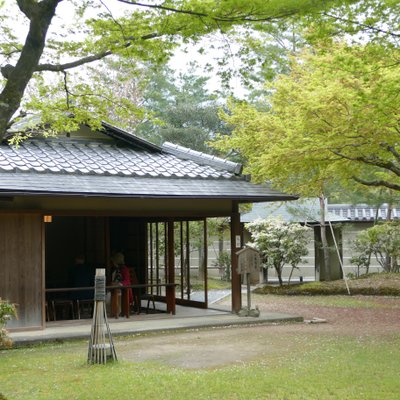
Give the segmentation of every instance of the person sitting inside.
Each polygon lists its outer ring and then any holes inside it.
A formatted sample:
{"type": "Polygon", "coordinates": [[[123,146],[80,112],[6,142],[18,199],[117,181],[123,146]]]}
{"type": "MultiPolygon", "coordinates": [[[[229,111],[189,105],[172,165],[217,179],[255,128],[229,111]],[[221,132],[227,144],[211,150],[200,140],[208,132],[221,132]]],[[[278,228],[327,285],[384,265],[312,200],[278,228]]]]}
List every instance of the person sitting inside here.
{"type": "MultiPolygon", "coordinates": [[[[131,285],[131,280],[129,270],[125,263],[125,259],[123,253],[118,252],[111,255],[111,276],[112,284],[117,285],[123,286],[127,286],[131,285]]],[[[129,304],[133,304],[133,295],[131,287],[128,291],[129,295],[129,304]]]]}
{"type": "MultiPolygon", "coordinates": [[[[78,255],[75,259],[75,263],[72,268],[71,275],[71,286],[75,288],[84,287],[94,287],[94,273],[90,267],[85,264],[85,259],[83,255],[78,255]]],[[[80,290],[78,291],[72,291],[72,298],[75,300],[94,300],[94,290],[80,290]]]]}

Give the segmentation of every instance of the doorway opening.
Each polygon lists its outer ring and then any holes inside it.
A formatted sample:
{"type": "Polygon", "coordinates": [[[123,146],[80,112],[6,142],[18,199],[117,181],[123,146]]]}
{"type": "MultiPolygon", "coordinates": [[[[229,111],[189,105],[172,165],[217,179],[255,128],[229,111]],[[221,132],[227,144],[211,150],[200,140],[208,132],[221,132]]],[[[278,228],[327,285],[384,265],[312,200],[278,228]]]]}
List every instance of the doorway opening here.
{"type": "MultiPolygon", "coordinates": [[[[76,286],[72,278],[76,260],[80,257],[94,279],[96,268],[106,268],[107,284],[111,284],[110,256],[117,252],[124,253],[126,265],[134,271],[137,284],[147,285],[146,290],[140,289],[143,297],[149,294],[159,301],[167,303],[169,284],[174,283],[174,292],[173,301],[178,304],[204,308],[208,306],[207,286],[208,282],[208,236],[206,219],[169,221],[131,217],[53,216],[52,223],[45,223],[45,277],[46,299],[46,316],[50,317],[50,309],[54,314],[51,319],[76,319],[80,312],[76,310],[77,290],[68,290],[76,286]],[[168,263],[174,264],[172,282],[168,263]],[[168,256],[168,248],[173,248],[174,254],[172,258],[168,256]],[[172,224],[172,231],[168,232],[168,224],[172,224]],[[169,246],[169,241],[173,241],[173,247],[169,246]],[[58,307],[49,307],[57,303],[58,307]]],[[[93,286],[91,282],[82,286],[93,286]]]]}

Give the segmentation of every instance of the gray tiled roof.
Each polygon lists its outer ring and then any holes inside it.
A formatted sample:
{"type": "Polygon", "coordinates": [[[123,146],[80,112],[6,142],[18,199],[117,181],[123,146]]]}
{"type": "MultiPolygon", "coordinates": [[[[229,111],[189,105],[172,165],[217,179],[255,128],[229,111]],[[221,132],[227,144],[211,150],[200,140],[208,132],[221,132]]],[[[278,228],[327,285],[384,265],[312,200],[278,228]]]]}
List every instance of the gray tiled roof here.
{"type": "Polygon", "coordinates": [[[29,140],[23,143],[17,148],[5,145],[0,146],[0,171],[28,172],[52,174],[70,174],[128,176],[132,177],[143,176],[150,176],[200,178],[230,178],[234,175],[227,171],[219,170],[207,165],[201,165],[190,160],[183,160],[171,154],[134,149],[125,144],[116,144],[98,141],[42,139],[40,140],[29,140]]]}
{"type": "Polygon", "coordinates": [[[43,174],[34,176],[29,173],[12,173],[4,174],[0,173],[0,192],[7,191],[7,195],[17,195],[23,192],[27,194],[41,194],[64,195],[71,194],[91,196],[155,198],[159,197],[172,198],[176,197],[193,198],[220,198],[239,199],[251,201],[265,201],[266,197],[279,201],[286,199],[290,196],[274,191],[263,185],[256,185],[243,180],[231,180],[227,179],[221,180],[185,178],[187,179],[173,178],[167,179],[163,178],[137,177],[128,178],[120,176],[111,177],[106,176],[75,175],[71,174],[61,176],[56,174],[49,175],[43,174]]]}
{"type": "Polygon", "coordinates": [[[26,140],[17,148],[4,143],[0,144],[0,192],[1,196],[36,195],[65,195],[144,198],[148,197],[219,198],[226,198],[242,201],[290,200],[296,197],[272,190],[266,185],[254,185],[240,175],[241,165],[170,144],[162,148],[109,124],[103,123],[104,130],[96,133],[96,138],[84,139],[85,135],[74,133],[71,137],[53,138],[36,138],[26,140]]]}
{"type": "MultiPolygon", "coordinates": [[[[377,216],[377,220],[386,220],[388,213],[388,205],[386,204],[381,205],[379,208],[365,204],[358,204],[354,205],[350,204],[329,204],[328,207],[329,211],[337,216],[347,218],[353,221],[374,221],[377,216]]],[[[391,219],[400,219],[400,209],[395,207],[391,211],[391,219]]]]}
{"type": "Polygon", "coordinates": [[[212,155],[206,154],[174,144],[166,142],[162,146],[162,150],[175,155],[180,158],[193,161],[201,164],[206,163],[211,166],[217,169],[221,169],[227,171],[237,174],[240,174],[242,170],[242,165],[228,160],[222,159],[218,157],[212,155]]]}
{"type": "MultiPolygon", "coordinates": [[[[320,222],[320,218],[319,199],[299,199],[301,200],[286,202],[274,202],[254,204],[252,210],[249,212],[241,215],[241,222],[246,223],[255,221],[256,219],[275,218],[280,218],[287,222],[309,223],[314,224],[320,222]]],[[[346,217],[339,216],[326,211],[325,217],[325,221],[338,222],[348,221],[346,217]]]]}

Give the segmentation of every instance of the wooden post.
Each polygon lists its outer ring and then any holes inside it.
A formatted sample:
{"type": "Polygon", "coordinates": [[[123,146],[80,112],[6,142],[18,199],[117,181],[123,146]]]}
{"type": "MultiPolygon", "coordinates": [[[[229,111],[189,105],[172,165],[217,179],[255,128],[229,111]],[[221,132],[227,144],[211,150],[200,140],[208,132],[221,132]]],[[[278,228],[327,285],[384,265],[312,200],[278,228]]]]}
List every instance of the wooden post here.
{"type": "Polygon", "coordinates": [[[186,278],[186,299],[190,301],[190,295],[191,289],[190,291],[191,285],[191,275],[190,271],[191,271],[190,250],[190,224],[188,220],[186,222],[186,272],[185,270],[186,278]]]}
{"type": "MultiPolygon", "coordinates": [[[[41,290],[42,312],[41,329],[44,329],[46,325],[46,291],[45,293],[46,287],[46,267],[45,262],[46,256],[45,258],[46,252],[46,235],[45,224],[42,218],[40,218],[41,222],[41,273],[40,277],[41,281],[41,290]]],[[[50,307],[50,301],[47,305],[47,307],[50,307]]],[[[50,320],[50,318],[47,319],[50,320]]]]}
{"type": "Polygon", "coordinates": [[[232,312],[236,313],[240,311],[242,305],[241,296],[241,275],[237,272],[238,262],[238,258],[236,253],[241,247],[240,217],[237,201],[232,203],[231,224],[231,270],[232,300],[232,312]]]}
{"type": "Polygon", "coordinates": [[[87,362],[93,364],[104,364],[109,360],[117,361],[117,357],[114,346],[112,337],[107,318],[105,306],[106,290],[106,282],[105,269],[96,269],[95,282],[94,308],[91,332],[89,343],[87,362]]]}
{"type": "MultiPolygon", "coordinates": [[[[121,313],[123,317],[129,318],[130,316],[130,312],[129,293],[130,289],[124,288],[125,289],[121,289],[121,313]]],[[[140,313],[140,302],[138,305],[138,313],[140,313]]]]}
{"type": "MultiPolygon", "coordinates": [[[[175,283],[175,264],[174,241],[174,222],[175,221],[171,220],[167,222],[167,268],[168,278],[167,283],[175,283]]],[[[175,286],[166,286],[166,291],[167,313],[175,314],[176,310],[175,303],[175,286]]]]}
{"type": "Polygon", "coordinates": [[[120,310],[120,292],[119,294],[120,289],[112,289],[111,292],[111,317],[118,318],[119,318],[120,310]]]}
{"type": "MultiPolygon", "coordinates": [[[[154,280],[154,257],[153,253],[154,249],[153,238],[153,222],[152,224],[151,222],[147,224],[147,230],[150,231],[149,236],[149,240],[148,247],[149,245],[149,250],[150,266],[149,264],[150,270],[150,282],[152,285],[155,281],[154,280]]],[[[154,295],[154,291],[152,286],[149,292],[153,295],[154,295]]],[[[157,280],[156,283],[158,283],[157,280]]],[[[158,294],[157,291],[156,294],[158,294]]]]}
{"type": "Polygon", "coordinates": [[[205,303],[205,307],[208,308],[208,240],[207,219],[205,218],[203,222],[204,226],[203,235],[204,261],[203,259],[204,265],[204,283],[205,303]]]}
{"type": "MultiPolygon", "coordinates": [[[[155,222],[155,256],[156,264],[155,262],[156,276],[156,283],[160,283],[159,271],[160,269],[160,261],[159,256],[160,256],[159,252],[160,252],[159,232],[159,222],[155,222]]],[[[158,295],[161,293],[157,292],[157,296],[158,295]]]]}
{"type": "Polygon", "coordinates": [[[184,267],[185,269],[185,265],[184,258],[185,260],[184,244],[183,225],[183,221],[180,221],[180,265],[180,294],[180,298],[183,299],[184,297],[184,280],[185,272],[184,267]]]}

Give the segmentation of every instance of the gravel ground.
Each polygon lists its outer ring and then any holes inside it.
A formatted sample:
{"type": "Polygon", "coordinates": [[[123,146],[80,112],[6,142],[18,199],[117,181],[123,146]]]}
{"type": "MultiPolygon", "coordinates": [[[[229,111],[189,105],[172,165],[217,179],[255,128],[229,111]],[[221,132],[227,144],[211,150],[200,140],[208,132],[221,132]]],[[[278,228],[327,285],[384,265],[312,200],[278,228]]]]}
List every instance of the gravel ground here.
{"type": "MultiPolygon", "coordinates": [[[[325,319],[327,323],[288,323],[199,330],[138,337],[117,341],[117,350],[120,358],[129,361],[158,361],[169,365],[186,368],[212,368],[259,359],[266,356],[271,357],[295,351],[298,346],[307,346],[316,338],[326,337],[338,340],[345,335],[359,339],[392,335],[400,333],[400,298],[365,296],[329,296],[325,298],[320,297],[253,295],[251,304],[258,305],[261,311],[273,311],[299,315],[303,316],[306,321],[315,318],[325,319]]],[[[220,304],[229,305],[231,300],[227,297],[220,304]]]]}

